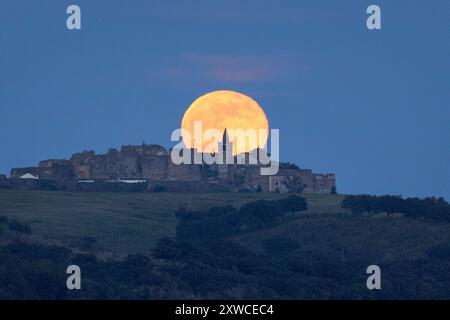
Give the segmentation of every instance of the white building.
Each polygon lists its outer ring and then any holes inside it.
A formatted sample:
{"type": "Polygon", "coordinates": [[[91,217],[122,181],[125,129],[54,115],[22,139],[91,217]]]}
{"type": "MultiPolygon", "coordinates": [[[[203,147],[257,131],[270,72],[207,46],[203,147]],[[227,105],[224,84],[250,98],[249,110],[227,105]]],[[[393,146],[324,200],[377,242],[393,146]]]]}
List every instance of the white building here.
{"type": "Polygon", "coordinates": [[[35,176],[29,173],[27,173],[19,177],[21,179],[31,179],[38,180],[38,176],[35,176]]]}

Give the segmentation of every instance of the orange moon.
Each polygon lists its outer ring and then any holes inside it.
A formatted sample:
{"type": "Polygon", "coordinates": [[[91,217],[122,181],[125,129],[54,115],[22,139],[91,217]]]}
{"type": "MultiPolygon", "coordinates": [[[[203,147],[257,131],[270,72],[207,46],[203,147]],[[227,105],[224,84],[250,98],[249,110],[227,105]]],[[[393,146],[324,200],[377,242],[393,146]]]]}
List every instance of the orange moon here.
{"type": "Polygon", "coordinates": [[[233,144],[233,155],[245,152],[250,152],[257,148],[264,148],[268,137],[269,124],[264,111],[255,100],[243,94],[233,91],[222,90],[211,92],[197,98],[189,107],[184,114],[181,125],[181,129],[189,131],[190,138],[183,135],[183,142],[187,148],[197,148],[199,152],[218,152],[218,143],[221,142],[224,130],[227,129],[228,134],[234,130],[250,130],[256,132],[257,139],[247,139],[243,142],[237,141],[244,137],[233,134],[229,135],[229,139],[233,144]],[[220,132],[220,137],[213,138],[194,143],[194,123],[200,120],[202,127],[202,135],[206,130],[215,129],[220,132]]]}

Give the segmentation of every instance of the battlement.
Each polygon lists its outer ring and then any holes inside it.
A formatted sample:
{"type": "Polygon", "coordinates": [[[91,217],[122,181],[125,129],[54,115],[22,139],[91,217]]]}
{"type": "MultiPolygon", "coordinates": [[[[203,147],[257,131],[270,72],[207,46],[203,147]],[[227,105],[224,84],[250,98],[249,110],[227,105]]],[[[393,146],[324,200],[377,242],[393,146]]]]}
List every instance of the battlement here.
{"type": "Polygon", "coordinates": [[[335,192],[336,190],[336,179],[335,174],[331,173],[326,173],[328,174],[314,174],[314,193],[328,193],[335,192]]]}
{"type": "Polygon", "coordinates": [[[71,165],[71,161],[70,160],[58,159],[50,159],[48,160],[40,161],[38,166],[42,168],[48,168],[56,166],[60,166],[71,165]]]}
{"type": "Polygon", "coordinates": [[[329,173],[325,174],[314,174],[314,177],[317,179],[335,179],[335,174],[329,173]]]}
{"type": "Polygon", "coordinates": [[[121,147],[121,153],[131,154],[146,155],[164,156],[168,155],[168,154],[167,150],[163,147],[158,145],[152,144],[148,145],[146,144],[145,144],[137,146],[135,145],[125,145],[121,147]]]}

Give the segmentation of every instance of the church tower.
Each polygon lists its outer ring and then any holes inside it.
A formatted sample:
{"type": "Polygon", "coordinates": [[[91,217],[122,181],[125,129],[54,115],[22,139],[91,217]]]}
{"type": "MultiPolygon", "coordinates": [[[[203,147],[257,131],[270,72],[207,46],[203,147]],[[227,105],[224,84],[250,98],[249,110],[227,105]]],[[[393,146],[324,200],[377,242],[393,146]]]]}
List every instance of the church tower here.
{"type": "Polygon", "coordinates": [[[227,129],[225,128],[222,139],[221,143],[219,144],[221,147],[223,152],[227,151],[228,150],[232,150],[233,144],[232,146],[232,142],[229,139],[227,132],[227,129]]]}
{"type": "Polygon", "coordinates": [[[223,165],[224,164],[232,164],[234,163],[233,154],[233,144],[229,138],[227,131],[227,129],[225,128],[222,139],[218,146],[218,152],[222,154],[223,165]]]}
{"type": "Polygon", "coordinates": [[[221,159],[223,164],[219,164],[218,167],[219,174],[219,178],[226,179],[230,178],[229,177],[228,166],[229,164],[233,164],[234,160],[233,155],[233,143],[231,142],[227,133],[227,129],[225,128],[223,135],[222,141],[219,144],[219,154],[221,155],[221,159]]]}

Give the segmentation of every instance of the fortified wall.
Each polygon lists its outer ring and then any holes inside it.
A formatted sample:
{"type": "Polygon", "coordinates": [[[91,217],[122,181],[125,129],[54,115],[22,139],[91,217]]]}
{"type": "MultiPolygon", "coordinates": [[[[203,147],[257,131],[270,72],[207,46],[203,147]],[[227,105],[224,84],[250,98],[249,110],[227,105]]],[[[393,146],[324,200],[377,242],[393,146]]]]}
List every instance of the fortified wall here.
{"type": "MultiPolygon", "coordinates": [[[[75,154],[68,160],[57,160],[53,159],[41,161],[37,167],[19,168],[11,169],[11,179],[28,178],[43,180],[74,181],[85,183],[99,181],[133,183],[141,181],[177,184],[184,186],[189,191],[195,191],[202,182],[223,187],[233,191],[293,192],[306,193],[332,193],[336,191],[336,180],[334,174],[317,174],[308,169],[301,169],[289,164],[280,163],[280,168],[277,174],[273,176],[265,176],[260,173],[261,164],[248,164],[236,164],[217,164],[210,165],[204,164],[185,164],[177,165],[172,162],[170,155],[170,151],[159,145],[148,145],[144,144],[138,146],[128,145],[122,146],[120,150],[111,149],[105,154],[96,154],[93,150],[75,154]]],[[[196,153],[192,150],[182,150],[189,152],[196,153]]],[[[246,154],[246,160],[250,156],[246,154]]]]}

